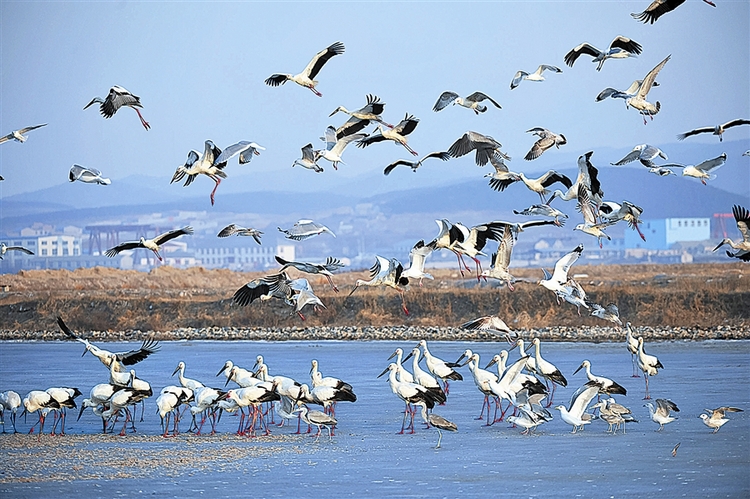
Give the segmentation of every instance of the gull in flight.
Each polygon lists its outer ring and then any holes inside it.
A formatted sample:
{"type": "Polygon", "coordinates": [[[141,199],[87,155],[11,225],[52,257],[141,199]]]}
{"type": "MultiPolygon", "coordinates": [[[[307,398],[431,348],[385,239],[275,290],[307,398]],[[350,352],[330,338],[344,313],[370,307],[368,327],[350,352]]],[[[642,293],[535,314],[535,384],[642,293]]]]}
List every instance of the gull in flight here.
{"type": "MultiPolygon", "coordinates": [[[[615,98],[626,99],[636,94],[643,82],[643,80],[634,80],[626,90],[619,90],[611,87],[607,87],[598,94],[595,100],[599,102],[608,98],[615,98]]],[[[659,86],[658,82],[654,81],[651,86],[659,86]]]]}
{"type": "Polygon", "coordinates": [[[580,55],[585,54],[593,57],[593,62],[598,62],[597,71],[600,71],[605,61],[610,58],[617,59],[632,57],[636,56],[642,52],[642,46],[635,41],[623,36],[617,36],[611,43],[607,51],[603,51],[585,42],[577,46],[568,52],[564,58],[566,64],[572,67],[580,55]]]}
{"type": "Polygon", "coordinates": [[[15,130],[4,136],[0,137],[0,144],[8,141],[13,140],[22,143],[26,141],[28,137],[25,134],[30,131],[46,126],[48,124],[44,123],[39,125],[26,127],[18,130],[15,130]]]}
{"type": "Polygon", "coordinates": [[[266,149],[254,142],[245,141],[241,141],[232,145],[231,145],[224,149],[215,160],[214,163],[217,164],[225,163],[235,156],[239,154],[239,164],[244,164],[249,163],[254,155],[260,155],[260,152],[266,149]]]}
{"type": "Polygon", "coordinates": [[[279,231],[284,233],[286,238],[298,241],[301,241],[325,232],[330,233],[333,237],[337,237],[330,229],[323,225],[307,219],[297,221],[290,229],[283,229],[277,227],[279,231]]]}
{"type": "Polygon", "coordinates": [[[738,205],[734,205],[732,210],[736,223],[738,229],[742,236],[742,241],[736,243],[728,238],[724,238],[712,251],[718,250],[724,243],[737,250],[734,254],[729,251],[726,252],[729,257],[737,258],[743,261],[750,261],[750,212],[745,208],[738,205]]]}
{"type": "Polygon", "coordinates": [[[558,149],[561,145],[565,145],[567,142],[565,136],[561,134],[556,134],[546,129],[540,127],[536,127],[526,131],[528,133],[532,133],[540,138],[533,144],[531,149],[524,158],[527,161],[533,160],[538,158],[548,149],[554,146],[558,149]]]}
{"type": "Polygon", "coordinates": [[[266,85],[275,87],[283,84],[289,80],[309,89],[317,96],[322,97],[322,94],[315,88],[318,82],[315,78],[323,66],[328,60],[337,55],[343,54],[345,50],[344,44],[340,42],[336,42],[325,49],[316,54],[302,72],[296,75],[288,74],[274,74],[265,80],[266,85]]]}
{"type": "Polygon", "coordinates": [[[661,167],[670,168],[683,168],[682,176],[688,176],[700,179],[703,184],[707,185],[706,180],[713,180],[717,176],[711,173],[725,164],[727,156],[725,152],[718,157],[706,160],[697,165],[686,165],[675,163],[661,165],[661,167]]]}
{"type": "Polygon", "coordinates": [[[75,164],[74,163],[69,172],[69,181],[73,182],[77,180],[82,182],[103,185],[111,185],[111,180],[107,178],[103,178],[99,170],[92,168],[88,168],[75,164]]]}
{"type": "Polygon", "coordinates": [[[122,243],[106,251],[105,255],[109,257],[114,257],[122,251],[140,248],[152,250],[159,260],[164,261],[159,252],[161,245],[169,241],[182,235],[188,235],[194,232],[192,227],[187,226],[180,229],[177,229],[158,235],[152,239],[146,239],[142,236],[139,241],[133,241],[122,243]]]}
{"type": "MultiPolygon", "coordinates": [[[[496,172],[485,174],[484,177],[490,177],[489,186],[495,190],[502,191],[514,182],[521,180],[519,174],[514,172],[509,171],[502,155],[496,151],[493,151],[489,156],[489,160],[496,172]]],[[[477,155],[480,153],[477,150],[477,155]]]]}
{"type": "Polygon", "coordinates": [[[410,264],[409,268],[403,271],[402,276],[411,279],[419,279],[419,285],[422,286],[422,280],[425,278],[432,280],[434,279],[432,275],[424,272],[425,260],[435,249],[435,243],[434,241],[429,244],[425,244],[423,240],[419,240],[410,251],[410,264]]]}
{"type": "Polygon", "coordinates": [[[222,238],[228,237],[233,235],[244,236],[251,236],[259,244],[261,244],[261,235],[264,233],[254,228],[246,228],[240,227],[235,224],[229,224],[220,231],[216,236],[222,238]]]}
{"type": "Polygon", "coordinates": [[[139,109],[143,107],[138,96],[131,93],[123,87],[115,85],[111,87],[107,96],[104,100],[99,97],[95,97],[82,109],[86,109],[95,103],[100,103],[100,112],[106,119],[110,118],[123,106],[130,107],[136,111],[142,124],[146,130],[150,130],[150,125],[142,116],[139,109]]]}
{"type": "Polygon", "coordinates": [[[598,238],[600,249],[602,246],[601,238],[606,238],[611,241],[611,237],[604,232],[603,229],[613,224],[613,222],[607,222],[597,223],[597,209],[594,203],[592,202],[588,192],[584,185],[579,185],[578,194],[578,200],[577,209],[582,213],[585,223],[574,226],[574,230],[578,230],[598,238]]]}
{"type": "Polygon", "coordinates": [[[716,125],[713,127],[706,127],[694,129],[677,135],[678,140],[683,140],[687,137],[703,133],[711,133],[718,136],[720,140],[720,142],[723,141],[723,133],[729,128],[741,125],[750,125],[750,120],[746,119],[736,119],[725,123],[716,125]]]}
{"type": "Polygon", "coordinates": [[[310,169],[318,173],[325,171],[321,166],[317,164],[317,161],[320,157],[320,153],[313,149],[312,143],[309,143],[301,148],[302,153],[302,157],[294,161],[292,167],[298,165],[304,168],[310,169]]]}
{"type": "Polygon", "coordinates": [[[635,146],[625,157],[618,161],[610,164],[617,166],[621,166],[629,163],[638,160],[647,168],[653,168],[656,166],[652,161],[658,157],[660,157],[665,160],[668,159],[667,155],[657,147],[647,144],[640,144],[635,146]]]}
{"type": "Polygon", "coordinates": [[[472,151],[476,151],[476,164],[480,166],[485,166],[495,154],[498,154],[504,159],[509,161],[511,158],[499,150],[503,145],[490,136],[471,131],[467,131],[464,135],[455,141],[451,146],[448,151],[452,157],[457,158],[466,155],[472,151]]]}
{"type": "Polygon", "coordinates": [[[457,93],[451,91],[447,91],[442,93],[433,108],[434,113],[440,111],[451,104],[456,105],[456,104],[473,110],[477,115],[486,111],[487,111],[488,107],[479,103],[485,100],[490,101],[493,105],[499,109],[503,109],[497,102],[487,95],[479,91],[475,92],[464,98],[460,97],[457,93]]]}
{"type": "Polygon", "coordinates": [[[520,70],[516,72],[510,84],[510,89],[512,90],[519,86],[519,85],[522,80],[535,81],[540,82],[546,80],[542,75],[545,70],[557,73],[562,73],[562,70],[555,66],[541,64],[534,73],[530,73],[520,70]]]}
{"type": "Polygon", "coordinates": [[[34,253],[30,250],[21,246],[8,246],[3,241],[0,245],[0,260],[2,260],[7,251],[20,251],[28,255],[34,255],[34,253]]]}
{"type": "Polygon", "coordinates": [[[439,159],[443,161],[448,161],[451,157],[448,152],[434,152],[425,156],[418,161],[398,160],[388,165],[384,170],[384,175],[389,175],[397,166],[401,165],[410,167],[415,174],[420,165],[421,166],[424,161],[430,158],[435,158],[439,159]]]}
{"type": "Polygon", "coordinates": [[[632,107],[639,111],[640,114],[643,115],[644,125],[647,123],[646,116],[650,116],[653,121],[653,116],[658,113],[660,109],[660,104],[658,100],[655,105],[646,100],[648,94],[658,74],[671,57],[670,54],[656,66],[644,77],[643,81],[635,95],[626,98],[626,107],[632,107]]]}
{"type": "Polygon", "coordinates": [[[332,162],[333,166],[336,171],[338,163],[343,163],[341,156],[344,150],[351,142],[367,138],[367,135],[363,133],[348,135],[337,139],[336,130],[334,127],[330,126],[326,129],[324,139],[326,143],[326,148],[316,152],[317,157],[316,160],[322,158],[332,162]]]}

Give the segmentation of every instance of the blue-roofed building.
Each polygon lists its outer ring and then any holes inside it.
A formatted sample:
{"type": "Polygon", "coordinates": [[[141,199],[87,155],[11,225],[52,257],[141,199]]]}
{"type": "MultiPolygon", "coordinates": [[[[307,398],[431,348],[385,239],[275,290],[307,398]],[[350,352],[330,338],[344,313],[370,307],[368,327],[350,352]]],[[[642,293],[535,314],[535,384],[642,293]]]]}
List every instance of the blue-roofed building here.
{"type": "Polygon", "coordinates": [[[642,240],[636,231],[625,230],[625,248],[630,249],[638,248],[642,249],[665,250],[670,248],[675,243],[689,241],[701,241],[710,239],[711,234],[710,219],[706,218],[676,218],[645,220],[639,225],[646,239],[642,240]]]}

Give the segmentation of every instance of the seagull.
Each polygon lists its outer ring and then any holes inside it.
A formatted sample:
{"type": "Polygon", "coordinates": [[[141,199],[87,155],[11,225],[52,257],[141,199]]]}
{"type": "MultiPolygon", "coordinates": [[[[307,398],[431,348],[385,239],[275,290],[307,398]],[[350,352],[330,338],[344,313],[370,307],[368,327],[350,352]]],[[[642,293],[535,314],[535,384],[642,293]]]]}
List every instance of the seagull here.
{"type": "Polygon", "coordinates": [[[601,220],[615,222],[622,220],[626,221],[632,229],[636,230],[643,241],[646,241],[645,236],[641,231],[638,224],[643,222],[639,219],[644,209],[626,200],[622,200],[622,205],[611,201],[604,201],[599,207],[598,213],[601,220]]]}
{"type": "Polygon", "coordinates": [[[671,55],[669,55],[649,72],[644,78],[642,83],[635,95],[626,98],[626,107],[632,107],[639,111],[640,114],[643,115],[644,125],[647,123],[646,116],[650,116],[653,120],[653,116],[658,113],[660,109],[660,104],[658,100],[655,105],[647,101],[646,98],[658,74],[671,57],[671,55]]]}
{"type": "Polygon", "coordinates": [[[629,163],[638,159],[646,168],[652,168],[656,166],[652,161],[658,157],[660,157],[665,160],[668,159],[667,155],[657,147],[647,144],[640,144],[635,146],[625,157],[618,161],[610,164],[616,166],[621,166],[629,163]]]}
{"type": "Polygon", "coordinates": [[[308,219],[303,219],[296,222],[290,229],[283,229],[277,227],[280,232],[284,233],[286,238],[297,241],[301,241],[326,232],[330,234],[334,237],[337,237],[330,229],[323,225],[308,219]]]}
{"type": "Polygon", "coordinates": [[[617,306],[613,303],[608,304],[606,308],[605,308],[598,304],[595,303],[591,304],[592,308],[591,316],[594,316],[608,321],[617,324],[621,326],[622,323],[619,317],[619,311],[617,306]]]}
{"type": "Polygon", "coordinates": [[[655,167],[653,168],[649,168],[649,172],[655,174],[659,176],[663,176],[676,175],[674,171],[669,168],[659,167],[655,167]]]}
{"type": "Polygon", "coordinates": [[[746,119],[736,119],[726,123],[717,125],[713,127],[706,127],[694,129],[677,135],[678,140],[683,140],[687,137],[703,133],[711,133],[718,136],[720,140],[720,142],[723,141],[723,133],[729,128],[741,125],[750,125],[750,120],[746,119]]]}
{"type": "Polygon", "coordinates": [[[249,163],[254,155],[260,155],[260,151],[264,151],[265,147],[261,146],[254,142],[245,141],[241,141],[227,147],[215,158],[214,163],[215,164],[227,163],[232,158],[239,154],[239,164],[244,164],[249,163]]]}
{"type": "Polygon", "coordinates": [[[642,52],[642,46],[629,38],[617,35],[611,43],[608,50],[605,52],[585,42],[577,46],[567,53],[564,58],[566,64],[571,67],[582,53],[593,57],[593,62],[598,62],[597,71],[600,71],[606,59],[610,58],[617,59],[632,57],[636,56],[642,52]]]}
{"type": "Polygon", "coordinates": [[[442,430],[450,431],[454,432],[458,429],[456,424],[436,414],[427,412],[427,404],[423,401],[418,401],[413,404],[421,407],[421,414],[424,422],[429,426],[437,428],[439,435],[438,441],[435,449],[441,448],[442,430]]]}
{"type": "Polygon", "coordinates": [[[347,135],[359,132],[369,125],[371,121],[375,121],[389,128],[393,128],[393,126],[383,121],[381,116],[384,110],[385,105],[376,95],[367,94],[367,104],[363,107],[355,111],[350,111],[343,106],[340,106],[329,115],[330,118],[340,111],[351,116],[343,125],[336,129],[336,137],[339,139],[347,135]]]}
{"type": "Polygon", "coordinates": [[[497,334],[502,334],[509,343],[518,338],[518,333],[511,330],[507,324],[498,316],[493,315],[491,316],[486,316],[471,320],[460,325],[459,328],[464,329],[475,330],[497,334]]]}
{"type": "Polygon", "coordinates": [[[88,168],[75,164],[71,168],[69,174],[69,181],[72,182],[78,180],[82,182],[103,185],[111,185],[111,180],[107,178],[103,178],[99,170],[92,168],[88,168]]]}
{"type": "Polygon", "coordinates": [[[313,149],[312,143],[308,143],[308,144],[301,148],[302,153],[302,157],[300,159],[296,159],[292,165],[292,167],[298,165],[304,168],[310,169],[318,173],[324,172],[324,169],[316,163],[320,156],[318,152],[313,149]]]}
{"type": "Polygon", "coordinates": [[[534,73],[530,73],[520,70],[516,72],[510,84],[510,89],[513,90],[519,85],[522,80],[535,81],[539,82],[546,80],[542,75],[545,70],[557,73],[562,73],[562,70],[555,66],[541,64],[534,73]]]}
{"type": "Polygon", "coordinates": [[[389,175],[397,166],[402,165],[410,167],[415,174],[420,165],[421,166],[424,161],[430,158],[435,158],[439,159],[443,161],[448,161],[451,157],[448,152],[434,152],[425,156],[418,161],[400,160],[394,162],[388,165],[384,170],[384,175],[389,175]]]}
{"type": "Polygon", "coordinates": [[[565,222],[560,221],[560,217],[567,219],[568,215],[552,207],[548,204],[535,204],[521,211],[513,210],[513,213],[517,215],[530,216],[545,216],[554,218],[559,225],[561,225],[565,222]]]}
{"type": "Polygon", "coordinates": [[[406,113],[405,118],[398,123],[397,125],[390,129],[385,129],[379,124],[377,131],[370,135],[363,138],[356,143],[358,147],[365,147],[371,144],[387,140],[393,141],[405,147],[412,155],[416,156],[419,154],[409,146],[407,136],[412,133],[420,121],[412,115],[406,113]]]}
{"type": "Polygon", "coordinates": [[[422,280],[425,278],[432,280],[434,279],[432,275],[424,272],[425,260],[435,249],[433,243],[425,244],[423,240],[419,240],[410,251],[410,264],[409,268],[403,271],[401,276],[410,279],[419,279],[420,287],[422,284],[422,280]]]}
{"type": "Polygon", "coordinates": [[[28,255],[34,255],[34,253],[30,250],[21,246],[8,246],[3,241],[0,245],[0,260],[2,260],[7,251],[20,251],[28,255]]]}
{"type": "MultiPolygon", "coordinates": [[[[619,98],[624,100],[635,95],[641,86],[644,80],[634,80],[626,90],[619,90],[611,87],[607,87],[598,94],[595,101],[599,102],[608,98],[619,98]]],[[[654,81],[651,86],[659,86],[658,82],[654,81]]]]}
{"type": "Polygon", "coordinates": [[[322,94],[315,88],[318,83],[315,78],[323,66],[328,60],[337,55],[343,54],[345,50],[344,44],[340,42],[335,42],[325,49],[317,53],[301,73],[296,75],[288,74],[274,74],[265,80],[266,85],[275,87],[284,84],[288,80],[292,81],[304,87],[308,88],[317,96],[322,97],[322,94]]]}
{"type": "Polygon", "coordinates": [[[713,433],[717,433],[723,425],[729,421],[729,419],[725,418],[725,412],[743,412],[743,410],[738,408],[724,406],[714,409],[703,409],[709,414],[702,414],[699,416],[703,421],[704,424],[709,427],[714,429],[713,433]]]}
{"type": "Polygon", "coordinates": [[[216,160],[223,152],[210,140],[206,140],[204,146],[204,152],[202,155],[195,150],[191,150],[184,165],[180,165],[176,170],[170,184],[183,179],[187,174],[187,178],[183,186],[186,187],[192,183],[198,175],[203,174],[207,176],[215,182],[215,186],[210,195],[211,204],[214,205],[214,195],[222,179],[227,177],[223,170],[227,163],[217,163],[216,160]]]}
{"type": "Polygon", "coordinates": [[[404,271],[402,264],[395,258],[389,260],[381,256],[376,255],[376,262],[370,269],[370,280],[368,281],[357,279],[354,287],[348,296],[350,296],[361,286],[379,286],[384,285],[392,288],[399,292],[402,302],[402,309],[407,316],[409,313],[405,303],[404,292],[409,289],[409,279],[402,275],[404,271]]]}
{"type": "Polygon", "coordinates": [[[116,85],[111,87],[107,96],[103,101],[100,97],[95,97],[82,109],[86,109],[95,103],[100,103],[100,114],[108,119],[112,117],[122,106],[130,107],[136,111],[142,124],[146,130],[150,130],[150,125],[142,116],[139,110],[142,106],[139,97],[133,94],[124,88],[116,85]]]}
{"type": "Polygon", "coordinates": [[[471,94],[464,98],[451,91],[445,91],[440,96],[433,108],[434,113],[440,111],[450,104],[457,105],[471,109],[477,114],[484,113],[488,108],[486,105],[479,104],[485,100],[489,100],[493,105],[499,109],[503,109],[497,102],[487,95],[478,91],[471,94]]]}
{"type": "Polygon", "coordinates": [[[480,166],[486,165],[495,153],[499,154],[506,160],[512,159],[500,151],[502,145],[490,136],[471,131],[467,131],[464,135],[455,141],[450,147],[448,151],[452,157],[457,158],[466,155],[472,151],[476,151],[476,164],[480,166]]]}
{"type": "Polygon", "coordinates": [[[550,170],[538,178],[528,178],[522,173],[518,173],[521,180],[526,186],[528,188],[539,195],[542,203],[547,203],[544,197],[550,193],[549,187],[555,183],[558,182],[562,183],[566,188],[572,187],[573,183],[566,175],[561,174],[554,170],[550,170]]]}
{"type": "MultiPolygon", "coordinates": [[[[630,13],[633,18],[646,24],[652,24],[660,18],[663,15],[674,10],[685,2],[685,0],[654,0],[642,13],[630,13]]],[[[702,0],[707,4],[716,7],[716,6],[711,0],[702,0]]]]}
{"type": "Polygon", "coordinates": [[[46,126],[46,123],[38,125],[26,127],[18,130],[14,130],[5,136],[0,137],[0,144],[12,140],[14,140],[18,142],[23,143],[27,140],[28,136],[23,135],[30,131],[46,126]]]}
{"type": "Polygon", "coordinates": [[[566,254],[555,263],[554,272],[551,274],[543,267],[544,279],[540,280],[538,284],[557,294],[561,291],[561,287],[568,281],[568,274],[571,267],[579,258],[583,250],[583,244],[579,244],[574,250],[566,254]]]}
{"type": "Polygon", "coordinates": [[[657,431],[663,430],[665,424],[667,424],[677,419],[677,418],[670,416],[670,411],[679,412],[679,409],[673,401],[666,399],[656,399],[656,410],[650,402],[643,405],[649,409],[650,416],[653,421],[659,424],[659,427],[657,431]]]}
{"type": "MultiPolygon", "coordinates": [[[[734,205],[732,210],[736,223],[738,229],[742,236],[742,241],[737,243],[728,238],[724,238],[713,250],[714,252],[720,248],[724,243],[737,250],[734,254],[729,251],[726,252],[729,257],[737,258],[743,261],[750,261],[750,212],[745,208],[739,205],[734,205]]],[[[2,248],[0,248],[0,257],[2,253],[2,248]]]]}
{"type": "Polygon", "coordinates": [[[142,236],[139,241],[133,241],[122,243],[106,251],[105,255],[109,257],[114,257],[122,251],[140,248],[150,249],[154,253],[160,261],[164,261],[159,252],[161,245],[169,241],[182,235],[190,235],[194,232],[192,227],[188,226],[177,229],[158,235],[152,239],[146,239],[142,236]]]}
{"type": "Polygon", "coordinates": [[[579,429],[583,431],[584,425],[591,423],[595,417],[591,414],[585,412],[589,404],[598,393],[598,386],[587,386],[585,385],[577,390],[571,398],[570,403],[568,408],[562,405],[555,406],[555,409],[560,410],[563,421],[573,426],[572,433],[576,433],[579,429]]]}
{"type": "Polygon", "coordinates": [[[567,142],[565,136],[561,134],[556,134],[546,129],[540,127],[536,127],[526,131],[528,133],[532,133],[540,137],[533,145],[531,149],[524,158],[525,160],[530,161],[538,158],[548,149],[554,146],[558,149],[561,145],[565,145],[567,142]]]}
{"type": "Polygon", "coordinates": [[[630,422],[639,422],[632,415],[632,411],[629,409],[615,402],[613,398],[609,397],[592,406],[592,408],[596,408],[600,409],[600,416],[609,426],[607,432],[615,434],[617,430],[622,424],[623,434],[625,434],[625,423],[630,422]]]}
{"type": "Polygon", "coordinates": [[[318,151],[316,160],[322,158],[332,162],[334,169],[337,169],[338,163],[343,163],[341,156],[344,150],[350,143],[361,139],[363,140],[368,136],[365,134],[354,134],[345,136],[337,139],[336,131],[334,127],[328,126],[325,132],[326,149],[318,151]]]}
{"type": "Polygon", "coordinates": [[[496,172],[485,174],[484,177],[490,177],[489,186],[494,189],[501,192],[506,188],[513,183],[521,180],[519,174],[514,172],[509,171],[502,155],[496,151],[493,151],[488,158],[496,172]]]}
{"type": "Polygon", "coordinates": [[[311,410],[303,403],[301,407],[293,411],[293,413],[300,413],[303,421],[309,425],[314,425],[318,427],[318,431],[315,435],[316,439],[319,438],[322,428],[323,427],[327,427],[329,435],[329,440],[332,440],[332,428],[336,426],[338,422],[335,418],[321,411],[315,410],[311,410]]]}
{"type": "Polygon", "coordinates": [[[606,238],[611,241],[611,237],[602,230],[614,223],[608,222],[597,223],[596,218],[598,210],[590,198],[587,190],[584,185],[579,185],[578,194],[578,200],[577,209],[582,213],[585,223],[576,225],[573,230],[578,230],[598,238],[600,249],[602,246],[601,238],[606,238]]]}
{"type": "Polygon", "coordinates": [[[682,176],[688,176],[700,179],[700,180],[703,185],[707,185],[706,180],[712,180],[716,178],[716,175],[712,174],[712,172],[723,166],[726,161],[727,157],[726,153],[722,153],[719,157],[706,160],[697,165],[685,165],[677,163],[673,163],[660,165],[665,168],[683,168],[682,176]]]}
{"type": "Polygon", "coordinates": [[[234,235],[243,236],[251,236],[259,244],[261,244],[261,235],[264,233],[254,228],[246,228],[240,227],[235,224],[229,224],[220,231],[217,235],[217,237],[224,238],[234,235]]]}
{"type": "Polygon", "coordinates": [[[339,259],[331,257],[327,257],[325,264],[317,264],[305,262],[298,262],[285,260],[279,256],[275,256],[276,261],[283,267],[278,272],[282,272],[291,266],[301,272],[312,274],[319,274],[325,276],[335,293],[339,291],[332,280],[332,272],[344,267],[345,266],[339,259]]]}

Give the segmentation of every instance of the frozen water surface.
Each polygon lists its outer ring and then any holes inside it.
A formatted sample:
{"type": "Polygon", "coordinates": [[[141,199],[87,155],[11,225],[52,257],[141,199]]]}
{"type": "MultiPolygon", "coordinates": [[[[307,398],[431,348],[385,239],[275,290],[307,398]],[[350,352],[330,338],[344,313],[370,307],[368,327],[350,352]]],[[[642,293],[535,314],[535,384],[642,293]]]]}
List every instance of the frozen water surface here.
{"type": "MultiPolygon", "coordinates": [[[[149,381],[156,391],[178,380],[170,376],[180,359],[186,363],[186,376],[220,388],[226,379],[215,375],[227,359],[249,369],[261,353],[272,374],[282,374],[309,384],[310,360],[317,359],[324,375],[339,377],[352,384],[359,401],[337,405],[338,428],[332,441],[292,435],[295,427],[274,428],[271,440],[191,436],[137,444],[171,455],[201,446],[222,453],[222,444],[268,446],[272,451],[239,459],[228,453],[219,466],[173,469],[156,467],[143,478],[125,479],[44,480],[37,477],[31,483],[3,481],[17,454],[6,449],[7,436],[0,436],[0,495],[7,497],[131,496],[140,492],[167,497],[295,497],[497,497],[750,497],[750,389],[750,341],[673,342],[648,344],[647,351],[658,357],[666,368],[650,380],[652,398],[670,398],[680,407],[679,419],[658,433],[644,406],[644,378],[631,378],[631,360],[623,344],[542,343],[542,356],[556,365],[568,379],[568,388],[558,388],[554,399],[566,404],[572,392],[586,381],[584,371],[571,375],[584,359],[591,360],[593,373],[613,378],[628,389],[628,395],[617,400],[630,408],[641,423],[628,425],[627,434],[609,435],[603,422],[596,421],[575,435],[554,410],[554,420],[539,427],[536,435],[526,437],[503,421],[487,427],[477,419],[483,401],[466,367],[461,369],[464,382],[451,382],[448,402],[434,411],[459,425],[457,433],[444,432],[442,448],[436,450],[437,432],[418,424],[414,435],[398,435],[404,404],[391,393],[386,377],[376,378],[397,346],[409,351],[414,344],[398,342],[163,342],[161,351],[135,366],[138,376],[149,381]],[[730,421],[715,435],[697,418],[704,408],[732,405],[748,411],[729,414],[730,421]],[[676,457],[670,454],[677,442],[681,444],[676,457]]],[[[107,381],[108,371],[91,355],[81,358],[82,345],[72,342],[52,343],[3,343],[0,348],[0,390],[14,389],[24,396],[28,391],[53,386],[78,386],[86,397],[91,386],[107,381]]],[[[432,354],[454,362],[467,347],[480,354],[483,366],[507,344],[501,343],[430,342],[432,354]]],[[[87,411],[78,423],[70,416],[67,423],[68,434],[97,434],[102,424],[87,411]]],[[[159,435],[161,430],[153,399],[148,399],[145,421],[137,425],[138,435],[159,435]]],[[[217,428],[223,435],[235,432],[238,419],[225,415],[217,428]]],[[[137,348],[137,344],[102,344],[113,352],[137,348]]],[[[19,418],[19,430],[26,432],[37,416],[31,416],[26,424],[19,418]]],[[[127,445],[128,437],[111,436],[114,446],[127,445]]]]}

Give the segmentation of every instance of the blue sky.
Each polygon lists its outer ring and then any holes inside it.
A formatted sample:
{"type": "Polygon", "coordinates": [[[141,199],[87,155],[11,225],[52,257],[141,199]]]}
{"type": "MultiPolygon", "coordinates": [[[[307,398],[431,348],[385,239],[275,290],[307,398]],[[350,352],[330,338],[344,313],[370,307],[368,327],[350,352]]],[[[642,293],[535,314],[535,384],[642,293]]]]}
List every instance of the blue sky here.
{"type": "MultiPolygon", "coordinates": [[[[335,171],[323,160],[324,174],[290,167],[305,143],[316,142],[328,124],[339,125],[346,116],[327,117],[339,104],[351,109],[364,105],[366,93],[376,94],[386,103],[385,120],[395,124],[408,112],[421,120],[409,143],[421,154],[443,150],[468,129],[494,136],[512,157],[514,171],[537,172],[582,153],[589,150],[628,148],[643,141],[666,149],[671,160],[694,164],[724,151],[717,138],[707,134],[686,140],[706,144],[705,157],[682,157],[676,133],[750,115],[750,2],[719,0],[716,8],[690,0],[652,25],[643,25],[629,16],[650,4],[648,0],[630,2],[352,3],[10,2],[0,2],[0,133],[47,122],[49,126],[31,133],[28,142],[0,144],[1,197],[64,183],[72,163],[99,169],[114,181],[133,175],[150,176],[142,181],[179,191],[168,182],[191,148],[201,150],[207,138],[222,148],[241,140],[253,140],[268,148],[249,165],[230,164],[221,191],[269,188],[326,191],[345,182],[369,179],[392,161],[410,156],[403,148],[387,143],[345,150],[345,164],[335,171]],[[672,57],[657,79],[661,85],[648,96],[662,103],[662,111],[644,127],[640,115],[620,101],[593,102],[604,87],[625,88],[671,53],[672,57]],[[299,73],[315,53],[339,39],[347,46],[345,54],[332,58],[319,74],[321,98],[292,83],[274,89],[263,82],[273,72],[299,73]],[[600,73],[585,55],[571,69],[563,63],[564,54],[583,41],[605,49],[616,35],[629,36],[644,46],[639,58],[607,61],[600,73]],[[95,95],[103,97],[115,83],[142,97],[143,114],[153,127],[145,132],[132,109],[121,109],[112,119],[104,120],[95,109],[81,110],[95,95]],[[444,89],[466,95],[480,89],[503,106],[479,116],[464,108],[451,107],[434,114],[432,105],[444,89]],[[524,131],[538,125],[566,135],[569,144],[530,163],[522,159],[535,140],[524,131]],[[564,69],[541,83],[525,82],[512,92],[508,86],[516,70],[534,71],[541,62],[564,69]]],[[[378,179],[380,190],[484,175],[467,157],[423,169],[415,176],[405,169],[378,179]]],[[[724,141],[744,141],[750,150],[750,126],[730,129],[724,141]]],[[[208,194],[213,184],[206,178],[188,187],[194,195],[208,194]]],[[[620,157],[594,156],[602,166],[620,157]]]]}

